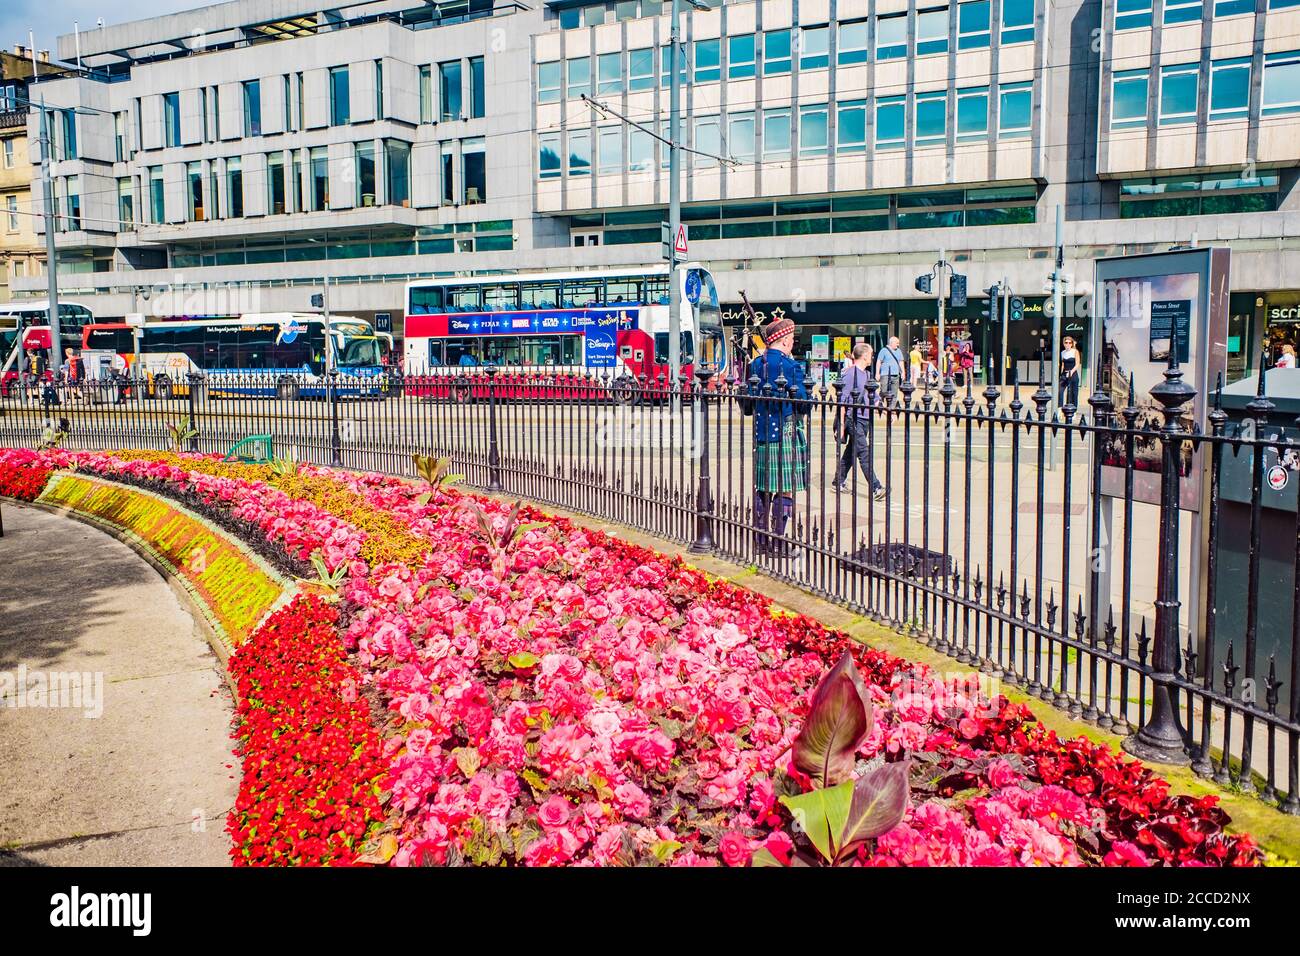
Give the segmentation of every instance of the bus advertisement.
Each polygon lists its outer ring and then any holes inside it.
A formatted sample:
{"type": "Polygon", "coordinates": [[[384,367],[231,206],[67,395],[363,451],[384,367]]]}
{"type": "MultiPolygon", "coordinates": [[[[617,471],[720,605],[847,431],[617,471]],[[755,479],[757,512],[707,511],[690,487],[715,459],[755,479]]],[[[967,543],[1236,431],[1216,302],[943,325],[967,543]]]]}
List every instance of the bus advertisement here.
{"type": "MultiPolygon", "coordinates": [[[[644,389],[666,388],[669,371],[669,274],[667,266],[568,273],[542,273],[416,281],[406,286],[405,361],[406,388],[416,393],[464,400],[486,395],[485,365],[498,367],[497,393],[503,397],[549,397],[545,385],[574,385],[580,398],[604,398],[605,390],[592,383],[593,373],[605,379],[620,399],[635,400],[644,389]]],[[[716,289],[711,274],[699,264],[686,264],[677,272],[683,304],[680,359],[683,373],[691,377],[697,360],[721,376],[729,366],[716,289]]]]}
{"type": "Polygon", "coordinates": [[[384,393],[379,344],[368,321],[347,317],[331,318],[327,338],[325,320],[317,314],[270,313],[228,318],[189,318],[133,324],[93,324],[84,331],[82,359],[89,378],[101,378],[116,367],[144,380],[149,395],[162,400],[185,392],[190,374],[199,374],[209,395],[273,395],[285,400],[326,396],[326,373],[331,367],[340,371],[339,396],[375,396],[384,393]]]}

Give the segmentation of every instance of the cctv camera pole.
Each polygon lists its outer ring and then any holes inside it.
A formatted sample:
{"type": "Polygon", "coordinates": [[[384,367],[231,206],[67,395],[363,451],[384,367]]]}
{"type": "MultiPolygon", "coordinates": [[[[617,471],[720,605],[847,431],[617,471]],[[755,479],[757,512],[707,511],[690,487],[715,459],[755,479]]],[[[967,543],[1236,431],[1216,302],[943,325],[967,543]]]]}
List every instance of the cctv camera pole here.
{"type": "Polygon", "coordinates": [[[42,94],[39,105],[40,114],[40,141],[45,233],[47,258],[48,300],[48,317],[50,336],[51,373],[56,372],[61,362],[61,343],[58,300],[57,258],[55,236],[54,191],[52,177],[52,134],[49,117],[42,94]]]}

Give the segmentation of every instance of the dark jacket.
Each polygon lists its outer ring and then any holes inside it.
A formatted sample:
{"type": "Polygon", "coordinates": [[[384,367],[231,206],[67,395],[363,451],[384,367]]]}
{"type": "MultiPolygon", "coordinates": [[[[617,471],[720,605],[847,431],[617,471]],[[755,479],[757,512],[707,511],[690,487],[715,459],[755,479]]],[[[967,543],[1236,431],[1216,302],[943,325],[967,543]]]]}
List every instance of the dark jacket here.
{"type": "Polygon", "coordinates": [[[848,420],[865,420],[869,415],[868,409],[872,401],[872,395],[868,388],[868,383],[874,379],[870,371],[851,365],[842,376],[839,385],[838,403],[843,407],[843,412],[848,420]]]}
{"type": "Polygon", "coordinates": [[[756,443],[780,442],[785,421],[798,410],[805,411],[808,405],[797,405],[792,399],[808,400],[808,395],[804,385],[804,367],[791,357],[774,349],[768,349],[751,362],[746,386],[754,398],[754,434],[756,443]],[[769,398],[763,399],[765,386],[770,386],[769,398]],[[785,380],[784,389],[776,383],[783,375],[785,380]],[[788,400],[777,400],[783,396],[788,400]]]}

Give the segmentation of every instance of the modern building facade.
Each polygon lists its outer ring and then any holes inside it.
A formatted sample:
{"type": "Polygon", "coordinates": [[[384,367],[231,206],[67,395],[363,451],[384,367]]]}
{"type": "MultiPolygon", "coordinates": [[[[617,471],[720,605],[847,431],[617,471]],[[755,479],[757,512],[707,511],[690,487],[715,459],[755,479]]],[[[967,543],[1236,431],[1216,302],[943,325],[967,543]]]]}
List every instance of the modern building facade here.
{"type": "MultiPolygon", "coordinates": [[[[1027,319],[1012,329],[1009,346],[1030,377],[1046,323],[1042,313],[1059,205],[1064,210],[1065,270],[1072,278],[1066,330],[1085,333],[1088,286],[1096,257],[1197,243],[1233,249],[1233,374],[1259,363],[1258,352],[1295,339],[1300,277],[1300,3],[1295,0],[953,0],[713,0],[707,10],[683,4],[683,142],[697,152],[684,154],[683,218],[691,228],[692,256],[711,264],[724,302],[748,299],[800,323],[799,349],[819,361],[829,341],[932,338],[936,305],[914,291],[913,280],[943,254],[969,277],[972,304],[947,316],[954,334],[971,336],[983,361],[1001,349],[996,324],[981,322],[978,290],[1002,279],[1028,298],[1027,319]]],[[[662,0],[551,0],[537,9],[489,0],[423,5],[387,0],[321,10],[306,0],[241,0],[80,35],[82,74],[44,83],[45,102],[57,107],[55,169],[62,285],[100,314],[301,310],[328,276],[333,310],[391,317],[400,336],[403,281],[416,276],[657,262],[667,202],[668,10],[662,0]]],[[[15,280],[15,291],[43,294],[42,282],[15,280]]],[[[59,56],[73,57],[73,37],[61,38],[59,56]]]]}

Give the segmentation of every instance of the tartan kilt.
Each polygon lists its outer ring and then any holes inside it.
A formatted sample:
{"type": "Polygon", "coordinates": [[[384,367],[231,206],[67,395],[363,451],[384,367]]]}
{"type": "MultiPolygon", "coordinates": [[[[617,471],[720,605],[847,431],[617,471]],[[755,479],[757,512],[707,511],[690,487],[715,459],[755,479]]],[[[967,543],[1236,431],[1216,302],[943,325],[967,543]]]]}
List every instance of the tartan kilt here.
{"type": "Polygon", "coordinates": [[[796,416],[790,416],[783,424],[781,441],[768,443],[756,442],[754,448],[755,490],[772,493],[788,493],[806,490],[808,481],[810,464],[809,449],[803,422],[796,422],[796,416]]]}

